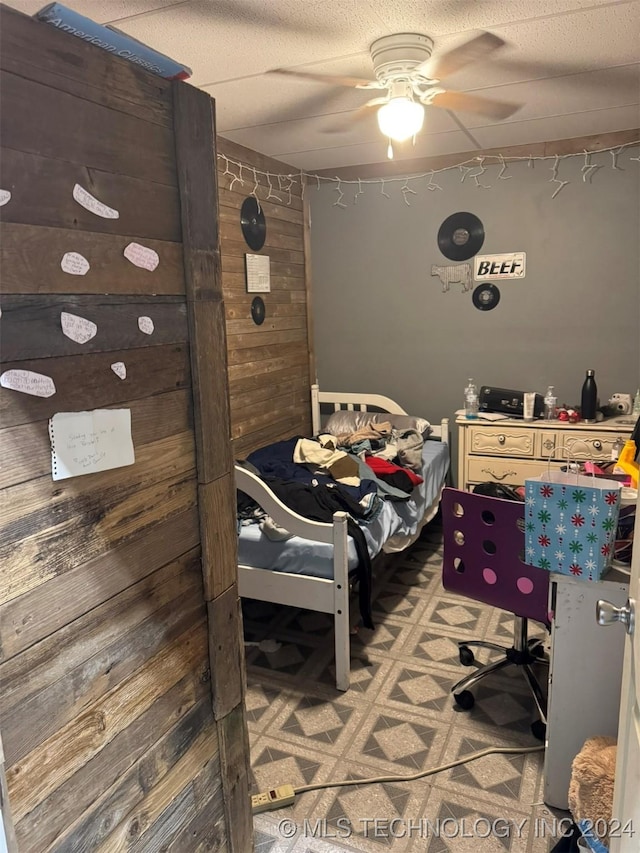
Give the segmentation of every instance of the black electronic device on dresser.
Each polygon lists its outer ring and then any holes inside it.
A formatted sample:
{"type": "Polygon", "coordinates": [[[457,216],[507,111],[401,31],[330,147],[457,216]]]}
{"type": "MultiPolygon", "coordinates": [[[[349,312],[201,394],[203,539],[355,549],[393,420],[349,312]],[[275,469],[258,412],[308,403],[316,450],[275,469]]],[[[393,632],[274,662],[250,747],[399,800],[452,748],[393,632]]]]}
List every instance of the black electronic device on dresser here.
{"type": "MultiPolygon", "coordinates": [[[[479,411],[500,413],[515,418],[523,418],[524,395],[525,392],[511,389],[497,388],[490,386],[481,386],[479,397],[479,411]]],[[[542,395],[535,393],[534,417],[538,417],[544,412],[544,400],[542,395]]]]}

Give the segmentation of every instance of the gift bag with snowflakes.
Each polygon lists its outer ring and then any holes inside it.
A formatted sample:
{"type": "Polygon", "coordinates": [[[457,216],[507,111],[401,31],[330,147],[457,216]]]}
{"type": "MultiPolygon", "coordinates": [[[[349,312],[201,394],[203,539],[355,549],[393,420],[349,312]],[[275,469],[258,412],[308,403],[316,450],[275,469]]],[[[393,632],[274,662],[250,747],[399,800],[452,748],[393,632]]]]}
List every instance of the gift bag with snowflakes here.
{"type": "Polygon", "coordinates": [[[543,476],[525,480],[525,562],[530,565],[589,581],[598,581],[611,565],[620,505],[620,483],[612,480],[600,479],[568,472],[549,470],[543,476]]]}

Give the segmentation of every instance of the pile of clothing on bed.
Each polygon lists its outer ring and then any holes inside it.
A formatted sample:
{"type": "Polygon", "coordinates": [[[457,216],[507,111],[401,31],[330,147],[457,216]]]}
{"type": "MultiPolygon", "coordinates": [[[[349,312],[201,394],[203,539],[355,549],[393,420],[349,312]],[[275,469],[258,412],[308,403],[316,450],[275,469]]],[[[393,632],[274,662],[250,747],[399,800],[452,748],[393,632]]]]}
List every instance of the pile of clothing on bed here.
{"type": "MultiPolygon", "coordinates": [[[[261,477],[280,500],[298,514],[315,521],[331,522],[334,512],[341,511],[348,513],[348,533],[353,538],[358,556],[357,579],[361,614],[365,627],[372,628],[370,597],[371,583],[371,562],[364,535],[358,523],[367,524],[373,521],[381,510],[385,500],[407,501],[416,485],[423,483],[420,475],[425,434],[429,428],[428,422],[406,416],[391,416],[396,420],[376,420],[377,416],[371,413],[337,412],[329,418],[323,433],[313,438],[295,437],[268,445],[250,454],[243,465],[261,477]],[[357,416],[370,415],[364,424],[357,416]]],[[[238,492],[238,518],[240,524],[260,522],[263,533],[273,539],[286,539],[290,534],[266,515],[248,495],[238,492]]]]}

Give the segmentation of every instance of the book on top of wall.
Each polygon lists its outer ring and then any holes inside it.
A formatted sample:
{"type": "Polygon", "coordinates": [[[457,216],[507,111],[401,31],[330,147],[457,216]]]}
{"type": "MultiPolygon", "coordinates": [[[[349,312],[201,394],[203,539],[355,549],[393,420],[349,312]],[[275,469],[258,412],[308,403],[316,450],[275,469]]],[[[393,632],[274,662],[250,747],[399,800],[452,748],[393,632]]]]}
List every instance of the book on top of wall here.
{"type": "Polygon", "coordinates": [[[84,41],[106,50],[114,55],[129,61],[147,71],[167,79],[186,80],[193,74],[191,69],[142,43],[125,33],[109,25],[102,25],[58,3],[50,3],[35,14],[34,18],[54,26],[58,29],[84,41]]]}

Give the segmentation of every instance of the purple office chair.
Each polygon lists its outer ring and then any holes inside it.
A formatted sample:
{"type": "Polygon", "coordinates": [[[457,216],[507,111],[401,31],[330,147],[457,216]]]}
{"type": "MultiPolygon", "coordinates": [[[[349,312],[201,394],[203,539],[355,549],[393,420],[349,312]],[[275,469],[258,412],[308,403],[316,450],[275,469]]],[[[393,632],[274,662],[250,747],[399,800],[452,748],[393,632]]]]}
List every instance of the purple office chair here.
{"type": "Polygon", "coordinates": [[[458,641],[460,660],[463,665],[470,666],[475,662],[472,646],[483,647],[503,652],[503,656],[495,662],[480,667],[450,688],[456,703],[466,711],[474,706],[474,698],[469,689],[487,675],[511,665],[520,667],[533,696],[540,718],[531,727],[536,738],[544,739],[546,727],[546,699],[531,665],[535,662],[549,663],[541,659],[544,653],[543,640],[528,638],[528,618],[549,626],[548,600],[549,572],[524,563],[524,503],[448,488],[444,488],[441,505],[444,540],[443,585],[445,589],[514,613],[514,644],[509,648],[482,640],[458,641]]]}

